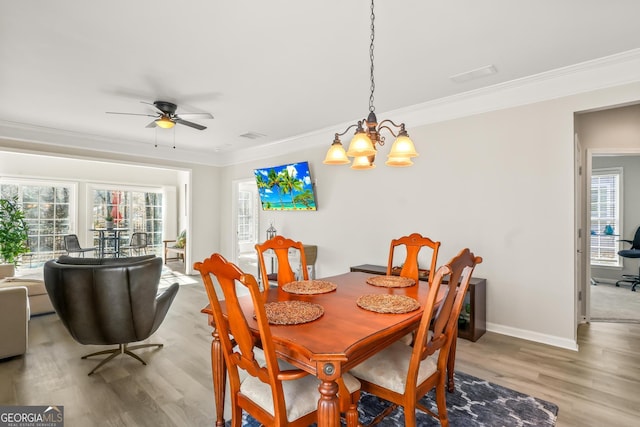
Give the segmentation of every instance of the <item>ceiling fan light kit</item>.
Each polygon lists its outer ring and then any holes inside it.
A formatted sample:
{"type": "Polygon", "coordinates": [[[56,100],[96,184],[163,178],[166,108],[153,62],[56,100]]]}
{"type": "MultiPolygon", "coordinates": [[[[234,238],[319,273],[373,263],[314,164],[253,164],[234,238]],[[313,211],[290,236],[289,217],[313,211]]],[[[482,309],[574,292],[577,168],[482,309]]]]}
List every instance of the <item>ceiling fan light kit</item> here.
{"type": "Polygon", "coordinates": [[[168,117],[167,116],[163,116],[156,120],[155,119],[155,124],[159,127],[166,129],[170,129],[170,128],[174,127],[175,123],[168,117]]]}
{"type": "Polygon", "coordinates": [[[140,102],[148,105],[152,105],[156,111],[156,114],[123,113],[117,112],[107,112],[107,114],[111,114],[134,115],[152,117],[155,119],[145,127],[152,128],[158,127],[166,129],[171,129],[177,124],[184,125],[199,130],[205,130],[207,127],[200,124],[185,120],[184,117],[190,116],[205,119],[213,119],[213,116],[209,113],[176,113],[178,106],[174,103],[166,101],[161,101],[159,100],[152,103],[144,101],[140,102]]]}
{"type": "Polygon", "coordinates": [[[351,163],[350,157],[354,157],[351,169],[362,170],[375,168],[376,145],[384,146],[385,138],[379,134],[384,129],[390,132],[396,139],[393,144],[385,164],[394,167],[407,167],[413,164],[411,158],[418,156],[416,149],[405,128],[405,123],[397,124],[388,119],[378,122],[373,104],[375,84],[374,77],[374,49],[375,27],[374,0],[371,0],[370,75],[370,83],[369,112],[368,117],[350,126],[343,133],[335,133],[334,140],[326,155],[323,164],[338,165],[351,163]],[[355,127],[355,133],[346,152],[339,138],[355,127]]]}

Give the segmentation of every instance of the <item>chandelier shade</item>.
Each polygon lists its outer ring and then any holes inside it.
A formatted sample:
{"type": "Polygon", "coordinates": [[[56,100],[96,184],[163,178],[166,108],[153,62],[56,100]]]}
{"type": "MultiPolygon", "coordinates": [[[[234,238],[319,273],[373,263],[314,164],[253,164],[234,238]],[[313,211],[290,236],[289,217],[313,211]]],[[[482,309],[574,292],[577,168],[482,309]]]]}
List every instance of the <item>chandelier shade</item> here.
{"type": "Polygon", "coordinates": [[[413,163],[409,157],[393,157],[389,155],[388,159],[385,163],[386,165],[394,167],[405,167],[413,165],[413,163]]]}
{"type": "Polygon", "coordinates": [[[325,157],[324,164],[337,165],[352,163],[348,158],[353,156],[352,169],[362,170],[375,168],[375,156],[377,152],[377,146],[385,146],[385,137],[380,134],[382,130],[386,130],[396,138],[387,157],[386,166],[403,167],[414,165],[410,158],[418,156],[413,142],[406,131],[404,123],[397,124],[387,119],[378,122],[375,113],[375,108],[373,104],[375,84],[374,75],[374,50],[375,28],[374,0],[371,0],[370,75],[370,85],[369,112],[367,118],[359,121],[355,124],[349,126],[344,132],[335,134],[334,140],[325,157]],[[351,141],[346,152],[339,137],[343,136],[353,128],[357,129],[351,141]]]}
{"type": "Polygon", "coordinates": [[[350,143],[349,148],[346,154],[351,157],[371,156],[376,154],[376,149],[375,149],[371,139],[363,130],[358,130],[355,134],[350,143]]]}
{"type": "Polygon", "coordinates": [[[415,147],[411,139],[406,135],[400,135],[394,142],[391,148],[391,150],[388,156],[389,158],[394,157],[417,157],[418,153],[416,152],[415,147]]]}
{"type": "Polygon", "coordinates": [[[359,156],[355,157],[352,164],[351,169],[362,170],[371,169],[375,168],[375,164],[373,162],[373,156],[359,156]]]}
{"type": "Polygon", "coordinates": [[[339,165],[346,164],[350,163],[345,150],[340,141],[334,141],[334,142],[328,151],[324,161],[323,162],[324,164],[335,165],[339,165]]]}

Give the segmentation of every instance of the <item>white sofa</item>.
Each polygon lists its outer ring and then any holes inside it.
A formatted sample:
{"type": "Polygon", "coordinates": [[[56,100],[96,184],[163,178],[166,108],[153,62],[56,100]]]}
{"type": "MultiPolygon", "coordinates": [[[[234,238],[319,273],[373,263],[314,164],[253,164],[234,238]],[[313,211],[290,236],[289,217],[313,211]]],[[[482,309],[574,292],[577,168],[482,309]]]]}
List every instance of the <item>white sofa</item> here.
{"type": "Polygon", "coordinates": [[[43,280],[32,278],[20,278],[11,277],[0,279],[0,289],[14,287],[27,287],[30,310],[31,315],[36,315],[55,312],[54,310],[44,284],[43,280]]]}
{"type": "Polygon", "coordinates": [[[0,330],[0,359],[25,354],[27,350],[28,336],[28,323],[30,316],[28,293],[27,287],[22,286],[0,288],[0,330]]]}

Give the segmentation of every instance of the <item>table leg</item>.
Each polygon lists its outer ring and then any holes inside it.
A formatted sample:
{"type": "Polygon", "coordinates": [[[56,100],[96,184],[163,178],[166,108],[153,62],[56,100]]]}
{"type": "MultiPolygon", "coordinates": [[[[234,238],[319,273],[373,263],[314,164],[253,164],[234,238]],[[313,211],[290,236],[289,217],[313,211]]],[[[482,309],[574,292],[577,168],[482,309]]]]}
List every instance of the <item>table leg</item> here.
{"type": "Polygon", "coordinates": [[[211,358],[214,396],[216,411],[216,426],[221,427],[225,426],[224,411],[226,379],[226,367],[217,329],[216,328],[212,334],[213,338],[211,345],[211,358]]]}
{"type": "Polygon", "coordinates": [[[105,239],[104,232],[100,230],[99,234],[100,258],[104,258],[105,254],[105,239]]]}
{"type": "Polygon", "coordinates": [[[340,412],[339,403],[337,395],[339,387],[335,381],[331,380],[322,380],[322,381],[319,387],[320,397],[318,404],[318,427],[340,427],[340,412]]]}

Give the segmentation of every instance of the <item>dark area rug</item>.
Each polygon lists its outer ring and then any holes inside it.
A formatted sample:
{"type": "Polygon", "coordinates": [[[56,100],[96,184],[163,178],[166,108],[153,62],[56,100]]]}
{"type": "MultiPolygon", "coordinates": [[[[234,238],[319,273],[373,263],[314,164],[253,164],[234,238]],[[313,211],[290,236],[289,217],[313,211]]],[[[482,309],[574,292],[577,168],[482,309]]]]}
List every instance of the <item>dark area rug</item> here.
{"type": "MultiPolygon", "coordinates": [[[[452,427],[509,427],[524,426],[551,427],[555,426],[558,410],[557,405],[477,378],[461,372],[455,372],[455,391],[447,394],[447,405],[449,421],[452,427]]],[[[363,392],[359,403],[360,421],[365,426],[390,404],[371,395],[363,392]]],[[[382,427],[400,426],[404,425],[404,414],[402,408],[398,408],[377,425],[382,427]]],[[[439,422],[435,419],[417,410],[417,426],[440,426],[439,422]]],[[[436,412],[435,395],[433,391],[424,397],[421,401],[426,407],[436,412]]],[[[259,423],[245,413],[243,417],[243,426],[252,427],[258,427],[259,423]]]]}

